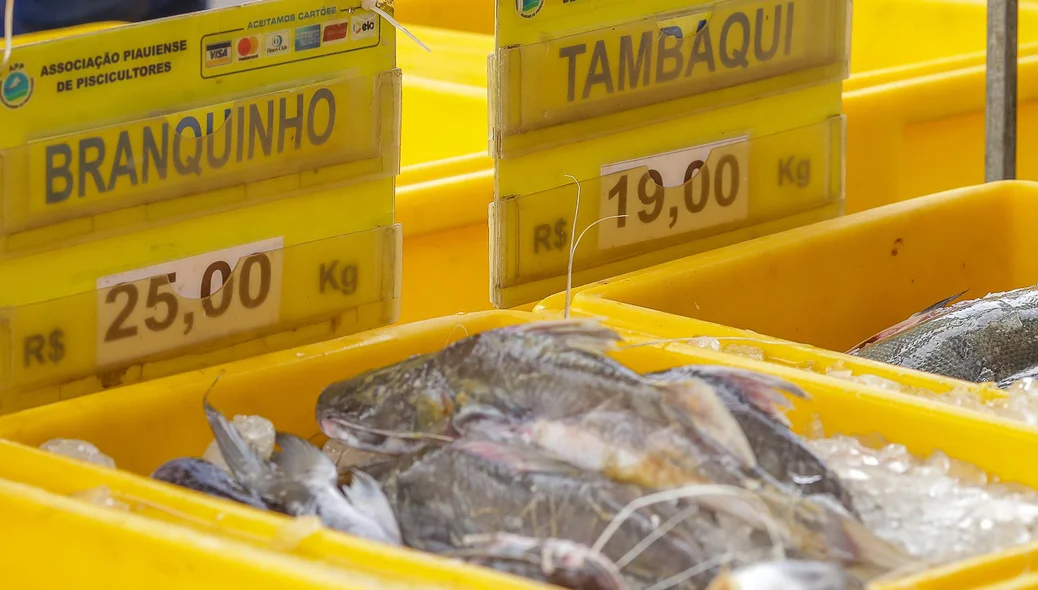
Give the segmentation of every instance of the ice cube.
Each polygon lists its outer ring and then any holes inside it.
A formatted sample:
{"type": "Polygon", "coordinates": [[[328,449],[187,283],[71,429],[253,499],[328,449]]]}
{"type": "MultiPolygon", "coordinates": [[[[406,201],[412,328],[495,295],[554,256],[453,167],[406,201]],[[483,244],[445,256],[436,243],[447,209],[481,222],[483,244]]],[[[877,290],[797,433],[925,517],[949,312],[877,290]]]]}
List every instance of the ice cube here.
{"type": "Polygon", "coordinates": [[[696,337],[689,339],[688,343],[694,346],[720,352],[721,348],[720,342],[715,338],[702,336],[704,337],[696,337]]]}
{"type": "Polygon", "coordinates": [[[115,464],[114,460],[100,451],[97,447],[90,443],[82,440],[57,438],[49,440],[43,443],[40,447],[42,450],[76,459],[97,465],[107,467],[114,468],[115,464]]]}
{"type": "Polygon", "coordinates": [[[764,351],[760,348],[752,346],[740,344],[732,344],[725,346],[724,351],[728,353],[760,361],[764,361],[765,357],[764,351]]]}
{"type": "MultiPolygon", "coordinates": [[[[269,460],[273,452],[276,432],[273,423],[261,416],[247,415],[235,415],[231,423],[250,447],[264,460],[269,460]]],[[[230,471],[215,440],[209,444],[203,455],[203,458],[229,472],[230,471]]]]}

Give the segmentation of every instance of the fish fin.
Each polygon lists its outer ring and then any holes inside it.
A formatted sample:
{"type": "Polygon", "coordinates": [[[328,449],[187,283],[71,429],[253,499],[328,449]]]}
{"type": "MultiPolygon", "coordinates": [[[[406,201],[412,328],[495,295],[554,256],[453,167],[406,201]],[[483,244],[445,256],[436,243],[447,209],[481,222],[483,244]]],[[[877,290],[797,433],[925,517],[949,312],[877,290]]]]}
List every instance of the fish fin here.
{"type": "Polygon", "coordinates": [[[279,431],[276,435],[276,443],[281,447],[281,451],[274,460],[277,467],[278,472],[290,479],[312,479],[323,482],[328,482],[334,487],[338,481],[338,473],[334,463],[319,449],[300,437],[279,431]]]}
{"type": "Polygon", "coordinates": [[[969,291],[967,290],[936,303],[919,312],[913,314],[908,318],[876,334],[856,345],[846,352],[848,354],[855,354],[867,346],[886,339],[906,331],[939,315],[949,303],[959,298],[969,291]]]}
{"type": "Polygon", "coordinates": [[[553,320],[534,322],[513,326],[513,330],[520,333],[542,334],[559,338],[566,346],[594,354],[602,355],[613,348],[616,342],[622,339],[618,333],[602,324],[597,318],[580,319],[553,320]]]}
{"type": "Polygon", "coordinates": [[[913,562],[912,558],[900,548],[876,535],[830,499],[816,496],[799,498],[797,511],[803,514],[802,510],[809,509],[813,514],[807,517],[809,521],[816,522],[821,518],[821,525],[823,550],[834,558],[846,564],[856,564],[888,569],[902,568],[913,562]]]}
{"type": "Polygon", "coordinates": [[[686,378],[695,377],[706,380],[716,387],[720,387],[724,392],[737,398],[741,402],[751,406],[789,428],[790,423],[781,409],[791,408],[792,404],[784,393],[803,399],[810,399],[809,395],[798,385],[777,377],[748,370],[717,365],[693,365],[674,369],[656,374],[656,378],[664,379],[682,376],[686,378]]]}
{"type": "Polygon", "coordinates": [[[229,422],[225,416],[208,403],[207,399],[203,399],[203,406],[211,429],[224,460],[231,472],[239,482],[247,485],[251,482],[258,482],[262,476],[269,471],[268,466],[247,443],[235,427],[229,422]]]}
{"type": "Polygon", "coordinates": [[[676,382],[659,382],[654,385],[663,393],[665,410],[674,410],[669,412],[677,418],[678,422],[701,432],[705,432],[719,444],[733,455],[746,467],[756,467],[757,459],[741,428],[713,387],[706,381],[698,379],[692,379],[676,382]]]}
{"type": "Polygon", "coordinates": [[[851,550],[851,554],[856,562],[874,566],[887,570],[906,567],[914,561],[908,554],[893,544],[879,537],[854,518],[844,516],[839,519],[844,537],[848,542],[847,547],[851,550]]]}
{"type": "Polygon", "coordinates": [[[341,488],[349,502],[362,513],[368,516],[397,544],[401,544],[401,537],[400,528],[394,511],[380,484],[371,475],[359,470],[351,470],[352,480],[350,486],[341,488]]]}
{"type": "Polygon", "coordinates": [[[507,444],[484,440],[461,440],[455,443],[455,448],[459,451],[508,468],[519,473],[573,473],[578,470],[568,463],[553,457],[545,451],[540,451],[517,445],[507,444]]]}

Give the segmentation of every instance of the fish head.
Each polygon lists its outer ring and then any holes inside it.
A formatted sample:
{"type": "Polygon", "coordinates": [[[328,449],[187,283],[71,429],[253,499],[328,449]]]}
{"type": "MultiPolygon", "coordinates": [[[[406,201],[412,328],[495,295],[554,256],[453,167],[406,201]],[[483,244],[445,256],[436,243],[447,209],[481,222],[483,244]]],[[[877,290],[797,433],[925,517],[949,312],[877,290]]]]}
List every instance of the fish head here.
{"type": "Polygon", "coordinates": [[[367,372],[348,380],[331,384],[320,394],[316,411],[318,423],[324,434],[357,450],[388,455],[406,455],[420,452],[433,445],[454,440],[449,435],[451,430],[450,421],[454,408],[452,391],[429,357],[417,356],[398,364],[367,372]]]}

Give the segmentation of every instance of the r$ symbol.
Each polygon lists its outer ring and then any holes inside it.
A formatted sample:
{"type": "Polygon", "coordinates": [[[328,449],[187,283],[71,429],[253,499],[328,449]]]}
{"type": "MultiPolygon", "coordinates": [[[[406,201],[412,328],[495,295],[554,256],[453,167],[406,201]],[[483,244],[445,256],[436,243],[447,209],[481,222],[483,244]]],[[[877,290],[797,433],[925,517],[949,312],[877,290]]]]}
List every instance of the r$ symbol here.
{"type": "Polygon", "coordinates": [[[34,360],[41,365],[49,363],[58,364],[64,357],[66,353],[64,345],[64,333],[60,328],[56,328],[48,334],[37,334],[26,336],[23,342],[24,364],[26,368],[30,367],[34,360]]]}
{"type": "Polygon", "coordinates": [[[567,225],[567,220],[563,219],[559,219],[553,224],[542,224],[538,225],[534,228],[535,250],[535,254],[540,252],[542,248],[547,251],[558,250],[562,250],[567,243],[568,236],[566,231],[567,225]]]}

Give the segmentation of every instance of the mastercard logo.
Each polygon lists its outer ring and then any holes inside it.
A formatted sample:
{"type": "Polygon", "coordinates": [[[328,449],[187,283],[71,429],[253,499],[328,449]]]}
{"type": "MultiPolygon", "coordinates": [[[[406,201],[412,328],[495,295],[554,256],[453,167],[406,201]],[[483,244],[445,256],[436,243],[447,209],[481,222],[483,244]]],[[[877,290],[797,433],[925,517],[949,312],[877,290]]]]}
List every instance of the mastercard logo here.
{"type": "Polygon", "coordinates": [[[237,43],[237,51],[239,59],[251,59],[259,57],[261,42],[257,36],[241,37],[237,43]]]}

